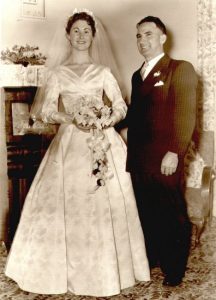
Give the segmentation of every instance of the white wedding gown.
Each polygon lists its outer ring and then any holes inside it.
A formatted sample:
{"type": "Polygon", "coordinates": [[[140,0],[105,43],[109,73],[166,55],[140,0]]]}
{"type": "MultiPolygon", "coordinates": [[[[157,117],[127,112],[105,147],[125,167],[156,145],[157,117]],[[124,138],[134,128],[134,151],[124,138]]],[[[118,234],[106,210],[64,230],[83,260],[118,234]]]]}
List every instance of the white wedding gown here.
{"type": "MultiPolygon", "coordinates": [[[[82,131],[72,124],[61,124],[57,133],[43,159],[26,198],[20,222],[6,264],[5,274],[17,282],[21,289],[31,292],[43,294],[60,294],[69,291],[77,295],[108,296],[118,294],[120,290],[134,285],[136,281],[148,281],[150,276],[143,235],[137,211],[129,173],[125,172],[126,154],[126,146],[118,133],[112,128],[104,130],[105,134],[112,146],[107,153],[108,162],[114,176],[106,181],[106,185],[99,188],[92,194],[92,189],[95,184],[94,178],[91,174],[91,153],[86,141],[90,134],[82,131]]],[[[76,75],[68,66],[61,66],[50,72],[50,75],[45,93],[46,98],[42,111],[44,119],[53,121],[53,112],[57,112],[59,95],[66,112],[71,112],[74,103],[83,97],[88,101],[92,96],[102,100],[103,89],[111,101],[113,109],[126,113],[126,106],[115,79],[107,67],[91,64],[81,76],[76,75]]]]}

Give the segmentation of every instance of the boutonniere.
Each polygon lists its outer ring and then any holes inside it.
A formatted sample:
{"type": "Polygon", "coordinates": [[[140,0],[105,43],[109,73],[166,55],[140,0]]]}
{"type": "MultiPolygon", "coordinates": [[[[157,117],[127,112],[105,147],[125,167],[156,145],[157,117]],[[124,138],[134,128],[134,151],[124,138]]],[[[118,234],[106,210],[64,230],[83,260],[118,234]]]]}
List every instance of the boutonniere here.
{"type": "Polygon", "coordinates": [[[157,82],[153,85],[156,86],[160,86],[164,85],[164,82],[160,80],[160,81],[157,82]]]}
{"type": "Polygon", "coordinates": [[[162,72],[158,71],[154,73],[153,76],[156,77],[160,76],[162,74],[160,73],[162,72]]]}

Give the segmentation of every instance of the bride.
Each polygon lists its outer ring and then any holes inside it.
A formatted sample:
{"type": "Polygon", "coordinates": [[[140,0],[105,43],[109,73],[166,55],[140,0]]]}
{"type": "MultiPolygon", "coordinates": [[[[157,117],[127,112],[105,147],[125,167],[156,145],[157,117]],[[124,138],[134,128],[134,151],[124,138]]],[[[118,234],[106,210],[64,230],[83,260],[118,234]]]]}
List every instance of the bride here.
{"type": "Polygon", "coordinates": [[[102,26],[89,10],[74,11],[67,23],[65,44],[67,49],[57,58],[50,58],[50,68],[47,74],[46,83],[39,93],[32,110],[34,117],[46,123],[59,124],[59,129],[44,157],[27,196],[18,228],[6,264],[5,274],[17,282],[21,289],[34,293],[45,294],[60,294],[69,291],[77,295],[108,296],[119,294],[122,289],[133,286],[137,281],[146,281],[150,280],[143,234],[139,220],[129,173],[125,172],[126,147],[120,136],[115,130],[113,126],[125,117],[127,109],[116,80],[108,67],[97,63],[96,45],[99,41],[102,33],[98,28],[102,26]],[[104,92],[109,99],[107,105],[103,99],[104,92]],[[68,57],[68,48],[70,52],[68,57]]]}

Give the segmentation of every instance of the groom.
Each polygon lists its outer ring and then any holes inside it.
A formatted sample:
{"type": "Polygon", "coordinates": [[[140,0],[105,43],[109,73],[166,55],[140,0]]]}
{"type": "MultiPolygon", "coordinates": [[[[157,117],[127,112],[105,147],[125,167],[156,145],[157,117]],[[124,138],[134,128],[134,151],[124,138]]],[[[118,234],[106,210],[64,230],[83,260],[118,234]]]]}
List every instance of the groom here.
{"type": "Polygon", "coordinates": [[[145,237],[148,258],[151,267],[160,265],[165,277],[163,283],[164,285],[173,286],[179,285],[184,277],[189,250],[191,228],[187,213],[185,201],[181,188],[184,156],[186,152],[194,130],[196,115],[196,99],[197,77],[192,65],[187,61],[171,59],[164,51],[164,44],[167,38],[165,26],[159,18],[148,16],[140,21],[137,25],[137,44],[140,54],[144,56],[145,61],[140,69],[133,74],[131,104],[129,108],[127,117],[128,123],[128,146],[127,169],[131,174],[134,189],[136,197],[139,214],[145,237]]]}

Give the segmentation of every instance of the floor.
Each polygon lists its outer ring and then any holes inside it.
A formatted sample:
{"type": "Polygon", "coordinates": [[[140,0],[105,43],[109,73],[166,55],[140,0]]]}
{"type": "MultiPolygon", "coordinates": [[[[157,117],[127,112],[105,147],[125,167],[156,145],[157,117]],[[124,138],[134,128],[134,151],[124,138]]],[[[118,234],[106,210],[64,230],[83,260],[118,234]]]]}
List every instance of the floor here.
{"type": "Polygon", "coordinates": [[[200,243],[197,247],[191,249],[186,275],[181,285],[177,287],[163,287],[162,284],[163,277],[159,268],[153,269],[151,282],[145,283],[138,283],[135,287],[122,291],[121,295],[106,298],[98,297],[75,296],[71,294],[48,296],[50,295],[41,295],[25,292],[19,289],[15,282],[5,277],[3,272],[7,254],[3,243],[0,247],[0,300],[43,300],[47,299],[52,300],[93,300],[95,299],[100,300],[104,299],[119,300],[159,300],[163,299],[180,300],[216,300],[216,219],[214,219],[210,228],[208,226],[202,235],[200,243]]]}

